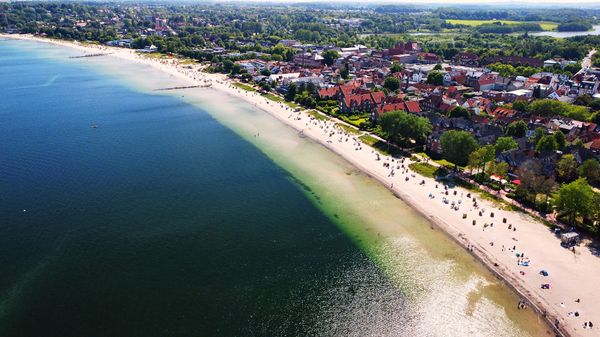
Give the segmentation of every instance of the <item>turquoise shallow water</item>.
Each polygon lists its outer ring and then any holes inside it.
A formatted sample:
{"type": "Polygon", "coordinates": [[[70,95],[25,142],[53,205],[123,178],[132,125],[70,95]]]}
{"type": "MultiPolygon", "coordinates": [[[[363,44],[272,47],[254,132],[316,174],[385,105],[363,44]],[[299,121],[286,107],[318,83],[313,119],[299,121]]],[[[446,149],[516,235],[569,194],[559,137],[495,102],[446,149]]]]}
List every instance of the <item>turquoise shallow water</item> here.
{"type": "Polygon", "coordinates": [[[397,310],[403,299],[359,249],[309,201],[299,186],[259,151],[214,120],[202,110],[168,96],[151,95],[133,91],[115,79],[101,75],[79,64],[52,60],[42,56],[46,46],[0,40],[0,77],[4,80],[0,94],[0,336],[145,336],[318,335],[323,308],[336,301],[339,310],[366,287],[375,287],[393,295],[397,310]],[[369,275],[354,279],[351,274],[369,275]]]}

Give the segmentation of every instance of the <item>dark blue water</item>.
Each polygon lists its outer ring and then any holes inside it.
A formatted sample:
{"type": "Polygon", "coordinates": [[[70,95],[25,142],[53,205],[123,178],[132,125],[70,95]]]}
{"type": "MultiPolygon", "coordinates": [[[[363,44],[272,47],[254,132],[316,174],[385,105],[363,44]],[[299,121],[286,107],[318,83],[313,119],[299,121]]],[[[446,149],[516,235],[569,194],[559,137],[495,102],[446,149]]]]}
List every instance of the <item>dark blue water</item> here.
{"type": "Polygon", "coordinates": [[[211,118],[208,114],[173,97],[140,93],[75,61],[46,59],[43,52],[48,47],[19,42],[0,41],[0,204],[0,336],[60,337],[127,336],[298,336],[323,334],[323,319],[343,310],[366,286],[363,279],[348,276],[368,271],[371,283],[386,284],[386,280],[342,232],[310,202],[299,186],[259,151],[211,118]]]}

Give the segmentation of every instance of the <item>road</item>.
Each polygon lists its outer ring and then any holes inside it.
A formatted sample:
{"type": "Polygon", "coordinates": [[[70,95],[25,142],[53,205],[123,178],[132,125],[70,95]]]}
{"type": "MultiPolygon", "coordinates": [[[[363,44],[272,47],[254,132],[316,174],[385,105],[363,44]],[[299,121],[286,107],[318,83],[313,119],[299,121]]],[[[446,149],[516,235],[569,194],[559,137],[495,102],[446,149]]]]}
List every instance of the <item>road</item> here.
{"type": "Polygon", "coordinates": [[[596,52],[595,48],[594,50],[593,48],[588,54],[582,61],[581,64],[582,68],[578,73],[578,74],[584,72],[592,66],[592,60],[593,56],[596,52]]]}

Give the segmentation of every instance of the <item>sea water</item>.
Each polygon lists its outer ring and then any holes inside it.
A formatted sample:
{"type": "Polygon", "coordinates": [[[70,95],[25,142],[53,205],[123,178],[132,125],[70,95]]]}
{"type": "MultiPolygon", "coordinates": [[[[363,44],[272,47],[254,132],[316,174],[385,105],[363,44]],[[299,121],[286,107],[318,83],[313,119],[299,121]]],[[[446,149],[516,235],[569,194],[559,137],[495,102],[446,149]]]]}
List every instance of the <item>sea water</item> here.
{"type": "Polygon", "coordinates": [[[0,336],[451,336],[534,336],[546,333],[546,328],[530,311],[516,311],[517,297],[453,242],[373,180],[317,144],[303,138],[271,116],[238,99],[207,88],[158,95],[153,89],[177,85],[179,80],[147,67],[109,58],[69,59],[76,51],[39,43],[0,40],[0,198],[0,336]]]}

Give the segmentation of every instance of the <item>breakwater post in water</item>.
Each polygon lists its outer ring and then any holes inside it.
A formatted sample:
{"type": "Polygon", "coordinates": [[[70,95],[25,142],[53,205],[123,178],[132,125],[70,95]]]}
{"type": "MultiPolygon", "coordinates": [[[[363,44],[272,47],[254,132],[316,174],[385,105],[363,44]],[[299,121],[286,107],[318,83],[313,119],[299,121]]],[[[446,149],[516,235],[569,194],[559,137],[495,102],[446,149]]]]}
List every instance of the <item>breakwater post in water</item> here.
{"type": "Polygon", "coordinates": [[[85,58],[94,57],[98,57],[113,54],[111,53],[98,53],[94,54],[90,54],[75,56],[69,56],[70,59],[85,58]]]}

